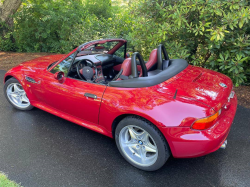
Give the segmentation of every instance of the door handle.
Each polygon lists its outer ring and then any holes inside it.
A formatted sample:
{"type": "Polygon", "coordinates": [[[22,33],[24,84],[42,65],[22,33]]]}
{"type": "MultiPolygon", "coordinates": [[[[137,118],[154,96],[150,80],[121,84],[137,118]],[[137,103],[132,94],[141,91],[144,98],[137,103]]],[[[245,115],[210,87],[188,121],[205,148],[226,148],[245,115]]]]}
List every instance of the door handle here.
{"type": "Polygon", "coordinates": [[[89,93],[85,93],[84,96],[95,99],[97,99],[97,96],[93,94],[89,93]]]}

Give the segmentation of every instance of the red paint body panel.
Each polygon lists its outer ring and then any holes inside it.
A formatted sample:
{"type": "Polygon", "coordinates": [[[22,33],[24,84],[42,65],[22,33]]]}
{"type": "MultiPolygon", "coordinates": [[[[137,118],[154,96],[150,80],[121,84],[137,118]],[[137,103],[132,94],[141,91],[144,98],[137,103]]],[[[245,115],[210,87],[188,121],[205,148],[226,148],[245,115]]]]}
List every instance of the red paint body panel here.
{"type": "Polygon", "coordinates": [[[66,77],[64,83],[59,83],[54,77],[52,73],[46,72],[42,78],[40,86],[36,89],[32,90],[37,97],[37,101],[44,103],[54,108],[59,109],[63,112],[93,123],[98,124],[98,120],[99,110],[103,93],[106,88],[107,87],[103,85],[93,84],[66,77]],[[96,95],[98,99],[92,99],[84,96],[85,93],[91,93],[96,95]]]}
{"type": "Polygon", "coordinates": [[[235,96],[230,102],[230,107],[223,109],[221,114],[218,120],[215,125],[208,129],[203,131],[193,130],[187,127],[160,128],[169,143],[172,153],[174,157],[179,158],[196,157],[205,155],[215,151],[220,148],[221,145],[227,137],[236,112],[237,106],[237,97],[235,96]]]}
{"type": "Polygon", "coordinates": [[[94,123],[89,122],[75,117],[61,111],[39,102],[34,101],[33,100],[32,105],[38,108],[48,112],[64,119],[72,122],[84,127],[88,128],[97,132],[103,134],[112,138],[112,133],[109,132],[101,126],[94,123]]]}
{"type": "MultiPolygon", "coordinates": [[[[228,98],[232,90],[232,81],[226,76],[217,72],[189,65],[189,66],[177,75],[162,83],[151,87],[141,88],[120,88],[90,83],[67,77],[61,82],[55,79],[53,74],[48,71],[54,67],[68,55],[52,55],[25,62],[13,68],[6,73],[5,78],[14,77],[19,80],[25,90],[32,105],[58,116],[107,136],[112,137],[112,125],[115,119],[122,115],[138,115],[150,121],[162,132],[170,146],[173,156],[180,158],[201,156],[217,150],[226,138],[229,132],[237,107],[237,100],[236,96],[228,102],[228,98]],[[215,113],[222,108],[222,112],[218,120],[211,128],[202,131],[194,130],[190,128],[194,121],[198,119],[207,117],[215,113]],[[25,76],[29,76],[35,80],[37,84],[32,83],[25,81],[25,76]],[[95,99],[84,96],[85,93],[95,94],[98,97],[95,99]],[[220,81],[226,84],[228,88],[224,88],[219,85],[220,81]],[[59,61],[48,70],[47,67],[55,61],[59,61]],[[222,107],[227,106],[227,110],[222,107]]],[[[75,48],[69,55],[75,52],[75,48]]]]}

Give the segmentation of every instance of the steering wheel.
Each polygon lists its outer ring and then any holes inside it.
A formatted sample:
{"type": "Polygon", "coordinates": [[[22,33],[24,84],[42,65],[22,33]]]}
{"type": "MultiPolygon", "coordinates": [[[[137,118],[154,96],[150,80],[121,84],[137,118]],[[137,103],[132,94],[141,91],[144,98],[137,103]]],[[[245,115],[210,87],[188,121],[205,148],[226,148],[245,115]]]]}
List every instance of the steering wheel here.
{"type": "Polygon", "coordinates": [[[92,81],[92,79],[94,79],[93,81],[97,78],[97,74],[98,70],[97,70],[96,66],[91,60],[85,59],[86,60],[79,61],[76,66],[77,73],[80,78],[81,79],[87,81],[92,81]],[[81,62],[82,64],[84,61],[85,63],[84,67],[81,68],[80,66],[81,62]],[[87,62],[89,62],[91,65],[91,67],[89,66],[87,62]],[[95,79],[94,77],[95,74],[95,79]]]}

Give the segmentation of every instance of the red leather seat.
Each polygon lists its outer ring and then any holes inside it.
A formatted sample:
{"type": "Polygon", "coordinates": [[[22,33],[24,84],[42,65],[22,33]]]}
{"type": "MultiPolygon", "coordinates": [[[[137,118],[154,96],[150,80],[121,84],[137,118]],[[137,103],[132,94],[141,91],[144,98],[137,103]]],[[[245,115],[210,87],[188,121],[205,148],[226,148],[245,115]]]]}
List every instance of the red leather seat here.
{"type": "MultiPolygon", "coordinates": [[[[126,58],[123,62],[121,66],[120,72],[122,70],[121,76],[122,75],[127,77],[131,75],[131,58],[126,58]]],[[[123,80],[120,78],[116,79],[119,80],[123,80]]]]}
{"type": "MultiPolygon", "coordinates": [[[[157,49],[154,49],[150,54],[150,56],[148,62],[145,64],[148,71],[151,69],[149,68],[152,68],[157,62],[157,49]]],[[[141,67],[139,64],[137,67],[138,71],[140,71],[140,78],[142,75],[141,67]]]]}
{"type": "Polygon", "coordinates": [[[152,51],[149,58],[148,62],[146,64],[147,69],[149,72],[150,68],[152,68],[157,62],[157,49],[156,49],[152,50],[152,51]]]}
{"type": "MultiPolygon", "coordinates": [[[[119,70],[123,70],[122,71],[121,75],[126,76],[127,76],[127,77],[131,75],[131,58],[128,58],[124,60],[121,66],[121,69],[119,70]]],[[[153,49],[151,53],[148,61],[146,64],[146,67],[148,71],[157,63],[157,49],[153,49]]],[[[141,66],[139,65],[137,65],[138,72],[139,71],[141,72],[140,74],[140,78],[142,75],[141,66]]],[[[119,80],[123,80],[120,78],[116,79],[119,80]]]]}

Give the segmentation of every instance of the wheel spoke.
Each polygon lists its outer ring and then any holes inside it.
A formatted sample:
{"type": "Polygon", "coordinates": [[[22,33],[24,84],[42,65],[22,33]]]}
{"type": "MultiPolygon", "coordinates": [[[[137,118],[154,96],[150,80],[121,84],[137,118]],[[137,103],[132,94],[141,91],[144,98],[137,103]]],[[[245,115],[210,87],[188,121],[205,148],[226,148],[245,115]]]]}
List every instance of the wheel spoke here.
{"type": "Polygon", "coordinates": [[[26,94],[24,90],[23,90],[19,92],[21,94],[19,95],[26,96],[26,94]]]}
{"type": "Polygon", "coordinates": [[[139,154],[138,151],[137,145],[139,145],[132,140],[129,141],[124,143],[123,142],[124,146],[126,146],[133,152],[131,153],[135,153],[139,154]]]}
{"type": "Polygon", "coordinates": [[[7,94],[11,94],[16,93],[12,91],[12,87],[7,89],[7,94]]]}
{"type": "Polygon", "coordinates": [[[145,131],[144,131],[138,135],[140,137],[138,138],[142,140],[142,141],[147,143],[148,141],[149,136],[147,132],[145,131]]]}
{"type": "Polygon", "coordinates": [[[27,97],[25,96],[27,95],[25,95],[21,97],[21,100],[28,103],[29,101],[27,97]]]}
{"type": "Polygon", "coordinates": [[[128,126],[128,131],[132,139],[137,139],[137,133],[136,132],[132,127],[128,126]]]}
{"type": "Polygon", "coordinates": [[[132,140],[125,142],[122,143],[125,144],[126,146],[130,146],[137,145],[137,143],[132,140]]]}
{"type": "Polygon", "coordinates": [[[22,103],[22,101],[21,97],[18,97],[16,98],[19,105],[23,104],[22,103]]]}
{"type": "Polygon", "coordinates": [[[157,149],[155,146],[151,145],[145,145],[145,151],[147,152],[151,152],[156,153],[157,149]]]}
{"type": "Polygon", "coordinates": [[[15,98],[18,96],[16,93],[9,93],[9,95],[15,98]]]}
{"type": "Polygon", "coordinates": [[[144,163],[145,162],[147,158],[146,155],[146,151],[142,149],[144,148],[139,148],[141,149],[139,151],[142,163],[144,163]]]}
{"type": "Polygon", "coordinates": [[[133,153],[137,153],[138,155],[138,150],[136,146],[138,145],[134,144],[131,144],[130,148],[135,152],[133,153]]]}
{"type": "Polygon", "coordinates": [[[24,91],[20,89],[17,85],[18,84],[14,84],[14,92],[21,92],[24,91]]]}

